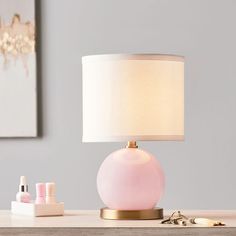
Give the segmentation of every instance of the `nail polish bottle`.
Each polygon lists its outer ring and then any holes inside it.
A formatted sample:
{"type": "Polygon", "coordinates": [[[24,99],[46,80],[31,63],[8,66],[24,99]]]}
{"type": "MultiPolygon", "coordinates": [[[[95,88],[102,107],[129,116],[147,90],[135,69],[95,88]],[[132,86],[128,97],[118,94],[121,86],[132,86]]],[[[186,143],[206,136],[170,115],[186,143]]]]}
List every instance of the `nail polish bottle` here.
{"type": "Polygon", "coordinates": [[[46,189],[45,183],[36,183],[36,198],[35,203],[38,204],[43,204],[45,203],[45,199],[46,189]]]}
{"type": "Polygon", "coordinates": [[[56,203],[55,192],[56,192],[56,188],[55,183],[46,183],[46,204],[52,204],[56,203]]]}
{"type": "Polygon", "coordinates": [[[28,185],[26,183],[26,178],[25,176],[21,176],[20,179],[19,191],[16,195],[16,201],[19,202],[29,203],[30,201],[30,194],[28,192],[28,185]]]}

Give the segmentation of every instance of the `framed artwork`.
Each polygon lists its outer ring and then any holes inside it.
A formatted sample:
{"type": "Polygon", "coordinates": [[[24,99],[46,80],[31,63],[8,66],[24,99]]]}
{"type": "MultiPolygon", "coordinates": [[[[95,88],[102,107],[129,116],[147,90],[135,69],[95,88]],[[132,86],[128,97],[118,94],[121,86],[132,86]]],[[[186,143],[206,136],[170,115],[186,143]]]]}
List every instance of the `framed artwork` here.
{"type": "Polygon", "coordinates": [[[37,137],[37,91],[36,68],[35,34],[35,0],[0,0],[0,137],[37,137]]]}

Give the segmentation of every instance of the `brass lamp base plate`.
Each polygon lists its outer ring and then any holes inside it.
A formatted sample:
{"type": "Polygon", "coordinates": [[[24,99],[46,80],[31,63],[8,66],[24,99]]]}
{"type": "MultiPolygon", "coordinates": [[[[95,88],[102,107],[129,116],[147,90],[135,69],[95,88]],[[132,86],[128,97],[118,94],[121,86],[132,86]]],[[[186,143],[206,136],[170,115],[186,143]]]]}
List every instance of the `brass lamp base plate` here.
{"type": "Polygon", "coordinates": [[[146,220],[159,219],[163,219],[163,208],[158,208],[143,210],[115,210],[107,208],[103,208],[101,209],[100,210],[100,216],[102,219],[117,220],[146,220]]]}

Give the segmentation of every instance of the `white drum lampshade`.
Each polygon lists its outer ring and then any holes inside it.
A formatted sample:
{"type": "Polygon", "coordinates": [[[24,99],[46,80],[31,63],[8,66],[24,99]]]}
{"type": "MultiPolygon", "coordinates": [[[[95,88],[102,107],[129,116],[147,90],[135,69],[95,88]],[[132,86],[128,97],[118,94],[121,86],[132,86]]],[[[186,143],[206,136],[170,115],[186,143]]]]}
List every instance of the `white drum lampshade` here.
{"type": "Polygon", "coordinates": [[[137,148],[136,141],[141,140],[184,140],[184,60],[183,56],[153,54],[126,54],[124,55],[102,55],[86,56],[82,58],[83,84],[83,142],[129,141],[127,147],[112,153],[105,159],[100,168],[97,177],[97,186],[99,195],[108,208],[101,209],[101,217],[105,219],[159,219],[163,217],[163,208],[155,208],[162,195],[164,188],[164,175],[160,164],[152,154],[137,148]]]}
{"type": "Polygon", "coordinates": [[[184,136],[184,58],[180,56],[166,55],[150,55],[142,54],[140,55],[102,55],[86,56],[82,58],[83,66],[83,142],[90,142],[117,141],[140,140],[183,140],[184,136]]]}

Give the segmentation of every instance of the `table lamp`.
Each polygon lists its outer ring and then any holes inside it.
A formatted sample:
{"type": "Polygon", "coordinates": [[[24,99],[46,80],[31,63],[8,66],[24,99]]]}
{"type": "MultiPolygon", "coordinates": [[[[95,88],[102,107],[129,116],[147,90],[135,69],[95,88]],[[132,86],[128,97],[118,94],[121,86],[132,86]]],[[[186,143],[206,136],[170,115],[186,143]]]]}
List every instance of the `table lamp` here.
{"type": "Polygon", "coordinates": [[[100,216],[104,219],[157,219],[163,217],[163,208],[155,208],[163,193],[164,187],[164,175],[160,164],[152,154],[138,148],[136,141],[171,140],[180,141],[184,139],[184,57],[174,55],[152,54],[112,54],[110,55],[97,55],[83,56],[82,61],[83,89],[83,142],[127,142],[127,146],[110,154],[103,162],[98,172],[97,179],[97,189],[102,200],[107,207],[101,209],[100,216]]]}

